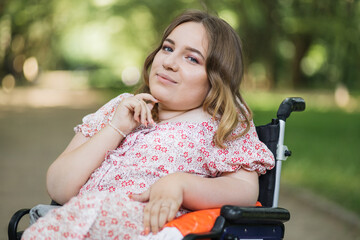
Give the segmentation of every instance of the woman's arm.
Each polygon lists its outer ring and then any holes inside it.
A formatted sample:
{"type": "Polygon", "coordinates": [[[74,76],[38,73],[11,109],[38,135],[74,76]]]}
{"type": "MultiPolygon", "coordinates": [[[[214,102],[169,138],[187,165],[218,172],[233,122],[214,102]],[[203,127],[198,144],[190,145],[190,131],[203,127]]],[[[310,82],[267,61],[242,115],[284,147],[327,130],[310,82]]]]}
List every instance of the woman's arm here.
{"type": "Polygon", "coordinates": [[[65,150],[50,166],[47,173],[47,190],[51,198],[59,204],[64,204],[72,197],[77,195],[80,189],[86,182],[94,170],[100,166],[103,161],[107,151],[114,149],[118,146],[123,137],[108,125],[91,138],[87,138],[81,133],[77,133],[73,138],[68,146],[65,150]]]}
{"type": "Polygon", "coordinates": [[[193,210],[197,210],[211,208],[220,207],[226,204],[232,205],[249,206],[254,206],[258,198],[258,194],[259,190],[258,185],[258,174],[255,172],[250,172],[242,169],[234,173],[225,173],[221,176],[216,178],[204,178],[193,175],[185,177],[186,181],[184,184],[184,196],[183,207],[193,210]]]}
{"type": "Polygon", "coordinates": [[[149,201],[144,210],[144,224],[146,233],[150,231],[155,233],[159,231],[165,223],[173,219],[181,205],[192,210],[196,210],[221,207],[222,205],[229,204],[247,206],[255,205],[258,197],[258,174],[255,172],[251,172],[241,169],[235,173],[226,173],[219,177],[215,178],[204,178],[191,174],[178,172],[178,173],[171,174],[162,178],[152,185],[150,189],[144,193],[139,195],[133,195],[132,198],[139,201],[149,201]]]}
{"type": "MultiPolygon", "coordinates": [[[[106,153],[110,150],[116,149],[124,137],[109,125],[90,138],[87,138],[80,133],[77,133],[65,150],[52,164],[49,168],[47,174],[47,189],[49,194],[52,199],[60,204],[64,204],[72,197],[77,195],[81,187],[86,183],[93,171],[101,165],[105,158],[106,153]]],[[[129,133],[141,123],[146,124],[152,121],[151,112],[152,105],[158,101],[149,94],[138,94],[138,95],[124,99],[119,105],[112,119],[112,124],[126,134],[129,133]],[[148,104],[144,101],[151,101],[148,104]]]]}

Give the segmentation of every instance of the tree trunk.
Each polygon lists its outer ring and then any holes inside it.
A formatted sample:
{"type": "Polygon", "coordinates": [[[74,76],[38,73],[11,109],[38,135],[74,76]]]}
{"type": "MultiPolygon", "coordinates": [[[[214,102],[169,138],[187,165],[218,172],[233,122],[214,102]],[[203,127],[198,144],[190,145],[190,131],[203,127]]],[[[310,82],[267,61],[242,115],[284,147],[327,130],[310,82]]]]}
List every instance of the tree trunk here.
{"type": "Polygon", "coordinates": [[[303,58],[306,54],[311,44],[311,37],[310,37],[306,35],[298,35],[293,38],[293,42],[295,46],[295,55],[293,60],[292,75],[292,79],[293,87],[296,88],[302,88],[307,87],[308,82],[306,76],[302,73],[301,66],[301,62],[303,58]]]}

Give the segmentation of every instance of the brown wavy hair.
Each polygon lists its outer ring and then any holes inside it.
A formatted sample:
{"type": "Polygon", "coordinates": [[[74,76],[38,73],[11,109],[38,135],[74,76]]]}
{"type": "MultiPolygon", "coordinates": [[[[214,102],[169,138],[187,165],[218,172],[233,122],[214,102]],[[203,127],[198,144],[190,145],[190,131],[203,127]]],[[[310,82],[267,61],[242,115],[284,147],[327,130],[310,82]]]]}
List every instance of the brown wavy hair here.
{"type": "MultiPolygon", "coordinates": [[[[210,86],[210,90],[203,103],[203,109],[219,121],[219,125],[213,140],[218,147],[225,148],[224,142],[244,135],[250,130],[250,122],[252,118],[252,113],[242,97],[240,93],[240,87],[243,77],[244,68],[241,41],[238,35],[232,27],[225,21],[216,16],[213,16],[205,12],[197,10],[188,10],[183,13],[173,20],[164,32],[160,44],[145,60],[143,68],[143,76],[144,82],[139,91],[150,93],[149,84],[149,70],[156,54],[161,48],[164,41],[174,29],[182,23],[191,22],[202,23],[206,30],[209,44],[205,66],[210,86]],[[246,129],[237,135],[232,133],[240,122],[246,124],[246,129]]],[[[158,120],[157,107],[155,106],[153,110],[153,116],[154,120],[158,120]]]]}

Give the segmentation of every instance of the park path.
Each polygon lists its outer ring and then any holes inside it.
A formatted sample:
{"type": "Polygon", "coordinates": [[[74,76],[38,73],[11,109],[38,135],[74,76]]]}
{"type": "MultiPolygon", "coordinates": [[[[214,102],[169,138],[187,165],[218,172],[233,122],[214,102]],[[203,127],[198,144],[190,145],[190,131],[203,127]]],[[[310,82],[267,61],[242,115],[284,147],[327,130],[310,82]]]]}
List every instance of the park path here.
{"type": "MultiPolygon", "coordinates": [[[[30,94],[24,90],[17,94],[24,96],[22,101],[20,96],[13,96],[13,100],[6,100],[4,96],[0,96],[0,239],[7,239],[7,225],[12,213],[21,208],[29,208],[40,203],[46,204],[50,202],[45,189],[45,176],[47,168],[51,163],[63,150],[73,135],[73,127],[80,122],[83,116],[96,110],[106,99],[92,92],[54,93],[43,96],[54,96],[55,102],[47,100],[43,106],[37,102],[31,102],[31,98],[26,99],[26,96],[33,96],[34,93],[30,94]],[[61,98],[55,94],[62,94],[61,98]]],[[[288,209],[291,213],[291,220],[285,224],[285,239],[295,240],[300,239],[314,240],[323,239],[331,240],[346,239],[360,239],[360,219],[338,206],[305,189],[301,189],[290,186],[285,183],[281,189],[280,206],[288,209]]],[[[23,222],[22,227],[27,225],[23,222]]],[[[40,98],[39,102],[45,100],[40,98]]]]}

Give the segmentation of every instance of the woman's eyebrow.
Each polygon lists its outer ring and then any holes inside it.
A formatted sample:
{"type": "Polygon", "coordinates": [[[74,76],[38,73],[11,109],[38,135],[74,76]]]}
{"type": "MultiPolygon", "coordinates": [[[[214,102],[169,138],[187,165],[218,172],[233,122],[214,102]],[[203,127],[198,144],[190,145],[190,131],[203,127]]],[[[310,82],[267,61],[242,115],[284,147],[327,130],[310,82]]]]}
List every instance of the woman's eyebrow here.
{"type": "Polygon", "coordinates": [[[167,38],[163,41],[166,41],[173,45],[175,45],[175,42],[171,39],[167,38]]]}
{"type": "MultiPolygon", "coordinates": [[[[189,51],[190,51],[194,52],[198,54],[205,60],[205,58],[201,52],[195,48],[189,47],[184,48],[189,51]]],[[[165,43],[165,41],[171,43],[169,44],[175,45],[175,41],[171,40],[173,39],[166,38],[164,41],[165,43]]]]}

